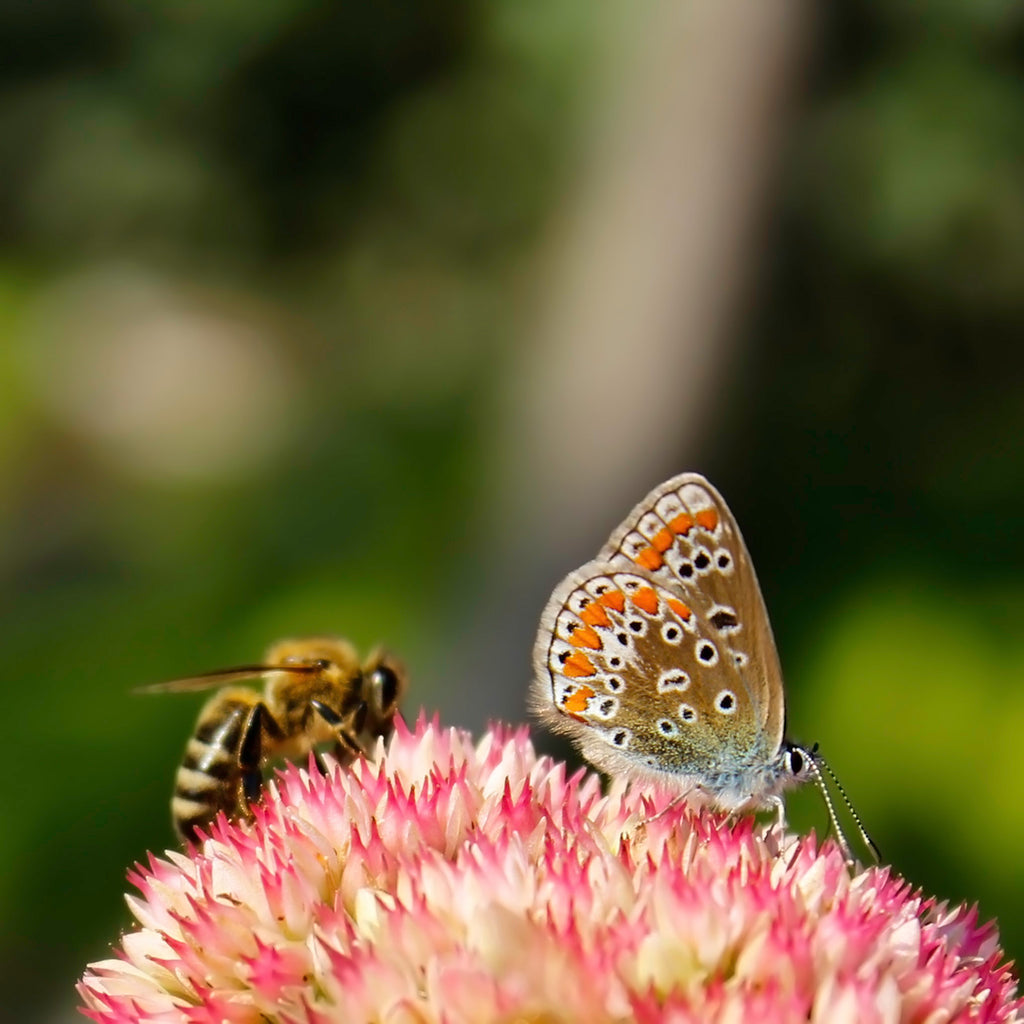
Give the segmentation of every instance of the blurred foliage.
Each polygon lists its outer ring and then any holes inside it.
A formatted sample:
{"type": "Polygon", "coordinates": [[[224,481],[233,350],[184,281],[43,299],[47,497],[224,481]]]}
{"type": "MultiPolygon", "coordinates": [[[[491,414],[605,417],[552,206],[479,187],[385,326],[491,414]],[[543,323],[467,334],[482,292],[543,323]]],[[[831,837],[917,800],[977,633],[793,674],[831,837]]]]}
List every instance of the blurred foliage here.
{"type": "MultiPolygon", "coordinates": [[[[471,602],[496,384],[517,338],[541,231],[573,181],[597,57],[611,30],[580,0],[343,4],[298,0],[215,4],[51,1],[0,5],[0,338],[0,592],[9,731],[6,827],[0,835],[0,961],[8,1011],[23,1020],[71,1000],[71,979],[128,921],[120,901],[125,865],[169,841],[168,786],[197,702],[128,697],[141,683],[249,659],[279,635],[343,631],[364,648],[383,639],[414,665],[429,665],[445,643],[445,623],[471,602]],[[160,338],[165,322],[196,338],[200,369],[174,364],[160,338]],[[235,419],[201,427],[221,399],[235,419]],[[117,370],[136,359],[139,375],[121,380],[117,370]]],[[[822,744],[882,848],[915,883],[999,915],[1012,954],[1024,953],[1024,884],[1016,867],[1024,668],[1015,624],[1024,605],[1021,289],[1024,266],[1024,56],[1019,6],[995,0],[921,5],[846,1],[828,5],[782,178],[773,239],[744,357],[723,396],[712,476],[733,504],[755,555],[790,679],[793,734],[822,744]]],[[[811,794],[794,800],[797,821],[822,825],[811,794]]],[[[425,671],[417,695],[429,707],[443,698],[425,671]]]]}

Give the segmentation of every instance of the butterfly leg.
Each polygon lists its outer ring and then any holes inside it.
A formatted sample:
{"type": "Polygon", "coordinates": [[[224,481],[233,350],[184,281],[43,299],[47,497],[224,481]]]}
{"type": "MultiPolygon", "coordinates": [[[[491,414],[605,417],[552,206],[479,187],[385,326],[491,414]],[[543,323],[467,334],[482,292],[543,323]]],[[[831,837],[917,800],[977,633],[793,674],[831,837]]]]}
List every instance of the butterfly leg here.
{"type": "Polygon", "coordinates": [[[777,825],[780,831],[784,831],[787,825],[784,799],[780,795],[775,795],[770,800],[770,805],[775,807],[777,814],[777,825]]]}
{"type": "Polygon", "coordinates": [[[644,824],[654,821],[663,816],[682,803],[684,803],[693,791],[693,787],[690,788],[672,798],[669,803],[655,813],[644,819],[644,824]]]}
{"type": "Polygon", "coordinates": [[[685,802],[694,791],[696,787],[691,787],[673,797],[664,807],[654,813],[640,819],[633,828],[631,835],[633,843],[639,842],[645,835],[647,825],[664,816],[681,803],[685,802]]]}
{"type": "Polygon", "coordinates": [[[768,807],[774,807],[777,813],[776,824],[768,826],[765,832],[765,839],[771,841],[777,848],[777,852],[781,854],[786,849],[787,845],[792,847],[794,858],[800,848],[795,838],[786,834],[787,823],[784,799],[779,795],[774,795],[768,802],[768,807]]]}

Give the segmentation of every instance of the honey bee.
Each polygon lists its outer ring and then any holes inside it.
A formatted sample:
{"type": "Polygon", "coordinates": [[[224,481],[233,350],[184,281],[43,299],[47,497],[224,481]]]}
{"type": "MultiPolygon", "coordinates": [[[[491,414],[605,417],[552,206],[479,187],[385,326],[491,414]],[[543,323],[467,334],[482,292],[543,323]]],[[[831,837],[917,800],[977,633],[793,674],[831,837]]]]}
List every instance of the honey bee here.
{"type": "Polygon", "coordinates": [[[333,743],[333,752],[344,764],[371,753],[377,737],[389,738],[407,683],[404,667],[388,653],[377,650],[361,664],[353,645],[342,639],[316,637],[280,641],[269,648],[263,663],[229,668],[143,687],[140,693],[185,692],[222,687],[202,708],[178,769],[171,806],[174,829],[183,842],[195,841],[197,828],[207,828],[221,810],[233,818],[251,818],[250,805],[260,798],[267,760],[304,758],[312,752],[319,758],[318,745],[333,743]],[[249,679],[265,679],[263,695],[246,687],[226,685],[249,679]]]}

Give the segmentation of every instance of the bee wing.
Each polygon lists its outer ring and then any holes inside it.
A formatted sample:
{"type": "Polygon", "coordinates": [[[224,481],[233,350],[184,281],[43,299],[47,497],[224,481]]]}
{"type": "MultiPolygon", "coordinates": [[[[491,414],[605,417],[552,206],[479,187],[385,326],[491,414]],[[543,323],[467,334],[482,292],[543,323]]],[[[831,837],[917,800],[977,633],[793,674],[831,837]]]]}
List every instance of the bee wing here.
{"type": "Polygon", "coordinates": [[[193,676],[145,685],[137,688],[132,692],[150,694],[181,692],[197,692],[215,688],[231,683],[262,678],[271,672],[285,672],[301,675],[314,674],[321,670],[315,665],[287,665],[279,666],[258,664],[215,670],[193,676]]]}

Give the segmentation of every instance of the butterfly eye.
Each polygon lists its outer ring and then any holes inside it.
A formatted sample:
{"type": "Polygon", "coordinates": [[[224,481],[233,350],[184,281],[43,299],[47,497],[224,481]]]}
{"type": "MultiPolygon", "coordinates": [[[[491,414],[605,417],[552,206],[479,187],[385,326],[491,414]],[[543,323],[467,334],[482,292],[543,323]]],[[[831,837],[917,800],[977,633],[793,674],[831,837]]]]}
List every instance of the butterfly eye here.
{"type": "Polygon", "coordinates": [[[786,762],[789,772],[794,776],[799,776],[803,771],[805,764],[805,760],[804,756],[800,750],[792,747],[786,754],[786,762]]]}

